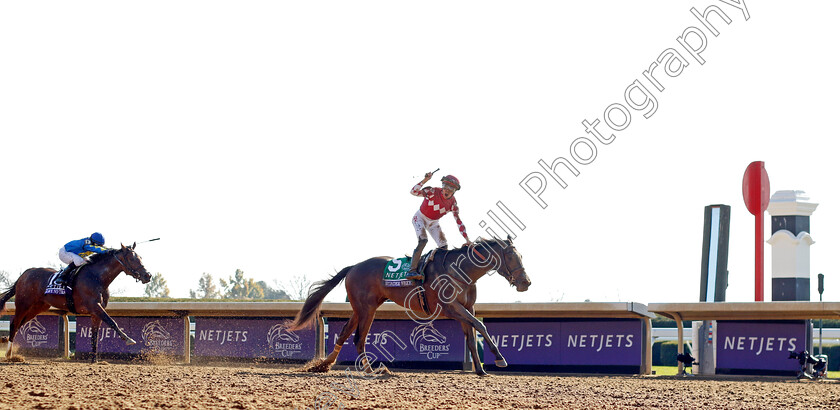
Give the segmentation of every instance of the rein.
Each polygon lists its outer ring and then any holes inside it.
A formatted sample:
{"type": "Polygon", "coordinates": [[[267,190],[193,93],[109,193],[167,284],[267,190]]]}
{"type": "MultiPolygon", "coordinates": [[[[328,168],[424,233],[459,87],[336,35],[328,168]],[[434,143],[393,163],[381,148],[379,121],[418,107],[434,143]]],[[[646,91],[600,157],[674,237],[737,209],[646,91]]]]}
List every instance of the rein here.
{"type": "MultiPolygon", "coordinates": [[[[495,269],[507,280],[511,286],[515,286],[515,274],[521,270],[525,269],[521,262],[518,267],[512,270],[508,269],[506,254],[512,251],[509,251],[502,247],[501,252],[501,265],[499,269],[495,269]]],[[[487,259],[477,248],[473,247],[471,248],[475,255],[479,257],[482,261],[486,261],[487,259]]],[[[448,250],[444,257],[444,267],[446,262],[445,259],[449,252],[448,250]]]]}
{"type": "Polygon", "coordinates": [[[508,271],[508,275],[504,275],[508,281],[511,286],[515,286],[515,273],[521,270],[524,270],[524,266],[520,263],[518,267],[512,271],[508,268],[506,260],[506,254],[509,252],[503,249],[502,252],[502,264],[504,268],[508,271]]]}
{"type": "Polygon", "coordinates": [[[122,260],[115,255],[120,252],[116,252],[112,254],[111,254],[118,262],[122,267],[125,272],[136,279],[138,279],[139,274],[134,271],[134,270],[129,268],[124,264],[122,260]]]}

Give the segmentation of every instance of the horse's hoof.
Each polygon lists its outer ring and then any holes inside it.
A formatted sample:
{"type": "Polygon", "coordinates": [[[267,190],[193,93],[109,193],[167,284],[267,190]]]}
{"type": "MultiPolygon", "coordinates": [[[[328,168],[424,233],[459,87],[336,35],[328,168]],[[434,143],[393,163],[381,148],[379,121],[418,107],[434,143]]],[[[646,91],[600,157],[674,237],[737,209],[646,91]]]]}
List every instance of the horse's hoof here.
{"type": "Polygon", "coordinates": [[[380,362],[378,367],[375,370],[370,368],[367,369],[366,374],[368,376],[380,376],[393,375],[393,374],[385,365],[380,362]]]}
{"type": "Polygon", "coordinates": [[[308,372],[317,373],[325,373],[330,371],[331,370],[331,366],[319,365],[321,366],[316,366],[305,370],[308,372]]]}
{"type": "Polygon", "coordinates": [[[482,371],[483,372],[477,372],[477,375],[481,377],[486,377],[490,376],[490,374],[486,372],[482,371]]]}
{"type": "Polygon", "coordinates": [[[21,356],[15,355],[11,355],[6,358],[6,361],[9,362],[13,363],[18,362],[23,362],[26,360],[21,356]]]}
{"type": "Polygon", "coordinates": [[[505,359],[503,358],[495,360],[495,365],[498,367],[507,367],[508,365],[505,359]]]}
{"type": "Polygon", "coordinates": [[[319,373],[328,372],[331,368],[333,363],[326,361],[313,361],[315,362],[308,363],[301,369],[302,371],[319,373]]]}
{"type": "Polygon", "coordinates": [[[126,345],[128,345],[128,346],[136,344],[136,341],[129,337],[126,340],[126,345]]]}

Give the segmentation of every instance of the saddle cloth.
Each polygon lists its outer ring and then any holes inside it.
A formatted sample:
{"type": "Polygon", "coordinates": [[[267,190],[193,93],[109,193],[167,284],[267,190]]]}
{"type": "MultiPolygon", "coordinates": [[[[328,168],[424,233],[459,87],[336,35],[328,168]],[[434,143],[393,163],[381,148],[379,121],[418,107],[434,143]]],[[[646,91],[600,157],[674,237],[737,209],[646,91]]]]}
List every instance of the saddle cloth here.
{"type": "Polygon", "coordinates": [[[59,285],[55,283],[55,282],[59,273],[58,271],[51,276],[46,289],[44,293],[46,295],[52,294],[59,295],[65,295],[67,292],[67,287],[64,285],[59,285]]]}
{"type": "MultiPolygon", "coordinates": [[[[75,309],[75,304],[73,296],[74,295],[72,286],[65,285],[59,285],[55,283],[57,277],[59,272],[52,275],[45,290],[44,295],[61,295],[65,296],[67,310],[71,313],[77,313],[75,309]]],[[[70,283],[75,283],[76,275],[73,275],[69,280],[70,283]]]]}
{"type": "MultiPolygon", "coordinates": [[[[383,272],[383,279],[385,287],[412,287],[416,285],[413,280],[406,279],[411,263],[411,257],[408,256],[400,258],[396,258],[387,262],[383,272]]],[[[420,257],[419,272],[424,272],[429,261],[433,260],[433,256],[437,248],[420,257]]]]}

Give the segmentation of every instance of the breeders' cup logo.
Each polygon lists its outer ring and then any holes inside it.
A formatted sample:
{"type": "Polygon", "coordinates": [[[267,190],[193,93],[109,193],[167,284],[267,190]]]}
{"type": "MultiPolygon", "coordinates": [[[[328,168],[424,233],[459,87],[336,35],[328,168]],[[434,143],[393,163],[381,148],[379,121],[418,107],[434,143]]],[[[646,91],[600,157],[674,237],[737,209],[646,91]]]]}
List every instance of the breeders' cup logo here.
{"type": "Polygon", "coordinates": [[[300,337],[293,332],[286,329],[283,324],[276,324],[270,328],[267,334],[267,343],[268,341],[270,351],[283,358],[290,358],[297,355],[300,355],[302,350],[302,343],[300,343],[300,337]]]}
{"type": "Polygon", "coordinates": [[[149,322],[142,328],[142,337],[146,346],[154,349],[174,347],[174,339],[173,341],[171,335],[160,322],[159,319],[155,321],[149,322]]]}
{"type": "Polygon", "coordinates": [[[48,342],[47,328],[36,319],[34,318],[26,323],[19,331],[24,337],[25,343],[31,347],[38,347],[48,342]]]}
{"type": "Polygon", "coordinates": [[[433,322],[425,324],[421,325],[414,328],[410,336],[410,341],[416,351],[430,359],[436,359],[443,355],[448,354],[451,345],[446,344],[446,337],[439,331],[433,327],[433,322]]]}

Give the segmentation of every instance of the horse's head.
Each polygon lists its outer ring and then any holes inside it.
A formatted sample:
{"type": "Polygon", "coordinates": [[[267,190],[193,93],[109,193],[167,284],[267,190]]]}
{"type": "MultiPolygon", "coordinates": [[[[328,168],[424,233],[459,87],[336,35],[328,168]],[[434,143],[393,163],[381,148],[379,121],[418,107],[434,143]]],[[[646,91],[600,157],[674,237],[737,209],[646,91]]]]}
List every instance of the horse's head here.
{"type": "Polygon", "coordinates": [[[513,286],[515,286],[518,292],[522,292],[527,291],[531,283],[522,262],[522,256],[515,248],[512,243],[512,239],[509,235],[507,239],[498,241],[501,251],[501,263],[497,271],[513,286]]]}
{"type": "Polygon", "coordinates": [[[137,244],[135,243],[128,247],[121,244],[121,248],[113,255],[123,267],[125,272],[139,281],[144,284],[148,283],[151,279],[151,274],[147,271],[143,265],[140,257],[134,250],[137,244]]]}

